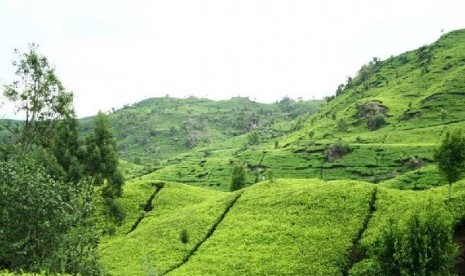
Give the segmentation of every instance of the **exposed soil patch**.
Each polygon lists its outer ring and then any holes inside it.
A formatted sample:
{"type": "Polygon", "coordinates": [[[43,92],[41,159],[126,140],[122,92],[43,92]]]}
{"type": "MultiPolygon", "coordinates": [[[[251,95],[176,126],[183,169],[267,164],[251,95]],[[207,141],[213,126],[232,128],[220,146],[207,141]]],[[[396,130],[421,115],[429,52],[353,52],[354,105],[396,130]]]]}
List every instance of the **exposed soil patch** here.
{"type": "Polygon", "coordinates": [[[456,259],[455,264],[455,272],[459,275],[465,275],[465,221],[463,221],[455,230],[454,237],[454,241],[458,244],[459,248],[459,253],[456,259]]]}

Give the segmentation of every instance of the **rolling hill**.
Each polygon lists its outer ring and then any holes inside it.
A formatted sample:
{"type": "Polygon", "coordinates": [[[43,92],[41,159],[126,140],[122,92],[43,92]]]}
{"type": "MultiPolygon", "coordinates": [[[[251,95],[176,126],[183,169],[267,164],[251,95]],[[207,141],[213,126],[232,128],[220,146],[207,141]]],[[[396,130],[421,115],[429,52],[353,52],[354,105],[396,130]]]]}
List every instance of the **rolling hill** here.
{"type": "Polygon", "coordinates": [[[127,183],[123,204],[129,212],[129,218],[116,234],[102,241],[101,250],[102,261],[111,275],[271,275],[295,274],[305,275],[359,275],[373,264],[370,254],[378,235],[391,219],[400,219],[404,214],[420,211],[431,207],[442,208],[452,216],[453,222],[457,225],[465,219],[465,215],[462,211],[465,206],[465,181],[453,185],[454,200],[446,206],[447,188],[443,186],[425,191],[400,191],[365,182],[344,180],[326,181],[315,179],[301,180],[279,179],[272,182],[266,181],[240,191],[228,193],[180,184],[159,182],[143,176],[142,180],[134,180],[127,183]],[[353,250],[361,250],[365,258],[353,259],[353,250]],[[182,231],[186,231],[188,239],[184,244],[181,238],[182,231]],[[142,212],[150,198],[150,210],[142,212]],[[156,187],[162,187],[152,199],[156,187]],[[136,227],[132,226],[142,218],[136,227]]]}
{"type": "MultiPolygon", "coordinates": [[[[222,101],[216,101],[191,97],[183,99],[167,97],[151,98],[125,107],[109,114],[109,120],[117,139],[121,158],[129,162],[150,167],[158,167],[163,164],[165,160],[190,151],[199,147],[217,143],[233,138],[236,143],[247,144],[247,135],[259,130],[262,134],[260,140],[270,140],[288,133],[298,127],[303,120],[320,109],[325,101],[295,101],[287,97],[276,103],[266,104],[255,102],[246,98],[238,97],[222,101]]],[[[81,119],[83,131],[87,133],[90,129],[92,117],[81,119]]]]}
{"type": "MultiPolygon", "coordinates": [[[[122,203],[128,217],[113,236],[105,236],[100,245],[101,260],[111,275],[371,275],[378,265],[374,253],[380,235],[390,224],[404,220],[410,214],[435,211],[445,215],[460,234],[465,220],[465,180],[454,184],[452,201],[447,201],[447,187],[433,164],[433,151],[447,131],[465,126],[465,29],[443,35],[437,42],[383,61],[375,59],[362,67],[357,75],[338,87],[336,94],[322,109],[282,136],[264,139],[253,145],[248,144],[248,134],[242,134],[199,145],[178,155],[167,156],[163,164],[150,173],[130,180],[125,185],[122,203]],[[234,192],[228,192],[232,165],[238,161],[246,162],[248,187],[234,192]]],[[[261,136],[268,137],[266,132],[256,129],[261,136]]]]}
{"type": "Polygon", "coordinates": [[[361,67],[357,76],[348,79],[346,84],[339,86],[336,96],[321,110],[307,119],[298,130],[274,139],[265,139],[253,147],[242,147],[242,142],[232,138],[199,147],[182,155],[167,159],[166,165],[153,173],[155,178],[227,190],[223,180],[230,174],[230,165],[237,161],[246,162],[248,169],[247,181],[250,185],[266,178],[270,170],[275,177],[290,178],[352,179],[378,183],[387,180],[402,179],[399,187],[421,189],[441,184],[440,178],[427,166],[432,163],[433,150],[446,131],[455,128],[462,128],[465,124],[463,109],[465,102],[465,31],[459,30],[444,35],[437,42],[383,61],[376,59],[361,67]],[[410,176],[400,177],[406,173],[410,176]]]}

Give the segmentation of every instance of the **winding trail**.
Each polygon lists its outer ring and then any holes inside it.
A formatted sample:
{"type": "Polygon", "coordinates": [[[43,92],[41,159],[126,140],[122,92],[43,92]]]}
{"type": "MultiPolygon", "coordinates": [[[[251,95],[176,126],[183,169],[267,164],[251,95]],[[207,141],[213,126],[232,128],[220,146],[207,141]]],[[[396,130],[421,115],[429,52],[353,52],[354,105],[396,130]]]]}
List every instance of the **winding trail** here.
{"type": "Polygon", "coordinates": [[[205,242],[210,238],[217,228],[219,224],[220,224],[231,209],[235,204],[242,194],[242,192],[238,193],[235,198],[229,202],[222,214],[220,215],[212,226],[208,231],[203,239],[198,242],[188,253],[183,259],[181,262],[168,269],[167,271],[161,274],[162,275],[168,274],[169,273],[179,268],[190,260],[190,259],[202,245],[205,242]]]}
{"type": "MultiPolygon", "coordinates": [[[[161,182],[153,184],[156,186],[155,190],[146,203],[143,210],[145,213],[150,212],[152,209],[153,211],[153,204],[152,202],[153,200],[159,192],[163,189],[165,184],[162,182],[161,182]]],[[[127,234],[128,234],[134,231],[138,226],[140,222],[144,219],[146,215],[144,214],[139,217],[128,232],[127,234]]]]}
{"type": "Polygon", "coordinates": [[[341,270],[343,276],[348,276],[351,269],[355,264],[363,260],[366,256],[365,249],[361,248],[360,241],[363,235],[367,228],[368,224],[372,217],[372,216],[376,209],[375,205],[377,198],[377,191],[378,193],[377,187],[374,187],[369,204],[369,209],[367,214],[365,217],[361,227],[354,241],[349,254],[349,258],[345,266],[341,270]]]}

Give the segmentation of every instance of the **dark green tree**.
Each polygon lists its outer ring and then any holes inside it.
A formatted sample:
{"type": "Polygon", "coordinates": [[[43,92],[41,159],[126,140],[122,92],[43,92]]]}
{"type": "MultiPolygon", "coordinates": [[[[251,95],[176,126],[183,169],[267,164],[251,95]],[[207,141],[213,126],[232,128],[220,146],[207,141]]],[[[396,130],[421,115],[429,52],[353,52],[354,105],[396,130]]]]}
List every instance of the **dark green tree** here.
{"type": "Polygon", "coordinates": [[[87,166],[86,168],[87,174],[91,176],[92,182],[98,185],[104,184],[102,191],[102,195],[107,206],[109,214],[119,223],[124,219],[124,212],[117,198],[121,196],[122,192],[122,186],[124,183],[124,178],[118,167],[119,159],[116,146],[116,143],[110,128],[107,116],[100,111],[94,120],[94,126],[92,134],[88,137],[86,142],[87,156],[87,166]]]}
{"type": "Polygon", "coordinates": [[[233,168],[232,173],[231,191],[239,190],[240,189],[244,187],[245,183],[246,169],[244,165],[240,162],[237,162],[233,168]]]}
{"type": "Polygon", "coordinates": [[[461,131],[457,130],[450,133],[447,133],[439,148],[435,151],[434,156],[440,173],[444,175],[449,185],[449,195],[448,197],[450,201],[451,195],[451,188],[452,184],[460,179],[465,169],[465,137],[463,136],[461,131]]]}
{"type": "Polygon", "coordinates": [[[7,100],[14,104],[16,113],[24,115],[24,123],[20,125],[19,135],[16,139],[20,141],[23,148],[36,144],[47,145],[52,138],[54,122],[59,119],[72,118],[75,116],[72,104],[73,100],[73,96],[72,92],[67,92],[55,72],[54,67],[49,64],[47,58],[37,52],[37,45],[31,44],[28,52],[22,53],[16,49],[15,52],[17,59],[12,63],[16,68],[16,74],[18,79],[11,84],[4,86],[3,93],[7,100]]]}
{"type": "Polygon", "coordinates": [[[50,145],[51,150],[56,158],[57,162],[63,169],[65,176],[65,180],[76,183],[82,179],[83,175],[83,165],[85,153],[82,147],[83,146],[79,138],[79,126],[78,121],[74,118],[59,120],[54,129],[54,136],[50,145]]]}
{"type": "Polygon", "coordinates": [[[248,143],[251,145],[258,145],[260,142],[260,135],[258,131],[256,130],[254,130],[250,132],[247,137],[248,139],[248,143]]]}
{"type": "Polygon", "coordinates": [[[36,163],[37,161],[29,156],[19,156],[6,162],[0,160],[0,210],[1,214],[0,227],[0,267],[12,270],[22,270],[39,272],[44,270],[48,273],[56,272],[79,273],[88,275],[99,274],[99,269],[97,255],[98,233],[92,230],[90,218],[92,211],[92,201],[87,194],[88,189],[85,183],[73,184],[55,180],[48,175],[46,169],[36,163]]]}

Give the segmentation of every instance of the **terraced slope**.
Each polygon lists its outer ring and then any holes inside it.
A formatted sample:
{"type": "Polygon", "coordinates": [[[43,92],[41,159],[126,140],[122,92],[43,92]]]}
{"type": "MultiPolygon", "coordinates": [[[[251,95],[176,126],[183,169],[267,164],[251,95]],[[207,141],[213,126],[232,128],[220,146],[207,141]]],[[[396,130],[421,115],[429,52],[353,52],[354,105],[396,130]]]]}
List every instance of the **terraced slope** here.
{"type": "Polygon", "coordinates": [[[395,221],[403,218],[405,214],[432,207],[440,207],[451,215],[456,226],[465,219],[465,180],[453,185],[453,201],[446,205],[447,187],[440,187],[425,191],[403,191],[381,187],[370,183],[346,180],[322,181],[317,179],[299,180],[281,179],[270,182],[266,181],[235,193],[228,193],[167,182],[152,200],[153,208],[147,211],[143,219],[133,231],[128,232],[153,193],[152,180],[147,178],[129,183],[123,201],[125,208],[131,216],[115,235],[107,237],[102,243],[100,249],[103,263],[112,275],[142,275],[152,273],[174,275],[279,275],[287,274],[312,275],[357,275],[375,262],[372,251],[381,231],[391,219],[395,221]],[[183,229],[188,234],[187,242],[183,243],[181,236],[183,229]],[[356,259],[353,252],[362,252],[356,259]]]}
{"type": "Polygon", "coordinates": [[[184,262],[185,258],[208,236],[211,228],[222,215],[230,204],[237,198],[237,194],[226,193],[202,189],[190,186],[159,182],[144,181],[129,183],[125,190],[125,196],[122,202],[128,216],[125,222],[114,236],[109,236],[101,243],[101,259],[111,275],[144,275],[150,273],[163,273],[184,262]],[[183,243],[180,237],[182,230],[187,233],[187,242],[183,243]]]}
{"type": "Polygon", "coordinates": [[[383,61],[376,59],[361,68],[358,74],[339,87],[337,94],[323,109],[303,122],[300,128],[285,136],[263,141],[257,145],[244,147],[240,140],[233,139],[211,144],[167,160],[167,165],[154,172],[153,177],[195,185],[226,190],[232,164],[238,160],[247,164],[247,183],[251,185],[267,178],[270,170],[275,177],[292,178],[352,179],[379,183],[389,179],[391,184],[402,188],[423,189],[442,184],[436,171],[425,168],[433,163],[433,151],[448,129],[465,127],[465,114],[463,110],[465,103],[465,30],[458,30],[442,36],[437,42],[383,61]],[[401,182],[392,183],[398,176],[401,182]]]}
{"type": "Polygon", "coordinates": [[[465,30],[458,30],[445,35],[434,43],[383,61],[376,60],[362,67],[358,75],[347,81],[336,97],[320,112],[311,118],[301,130],[290,135],[284,140],[289,146],[289,151],[309,153],[309,159],[319,159],[325,163],[323,166],[328,178],[352,178],[378,182],[397,176],[432,162],[432,152],[447,130],[454,128],[463,128],[465,124],[465,115],[462,110],[465,102],[465,30]],[[345,141],[350,147],[352,151],[331,162],[325,162],[323,149],[327,149],[329,144],[345,141]]]}

